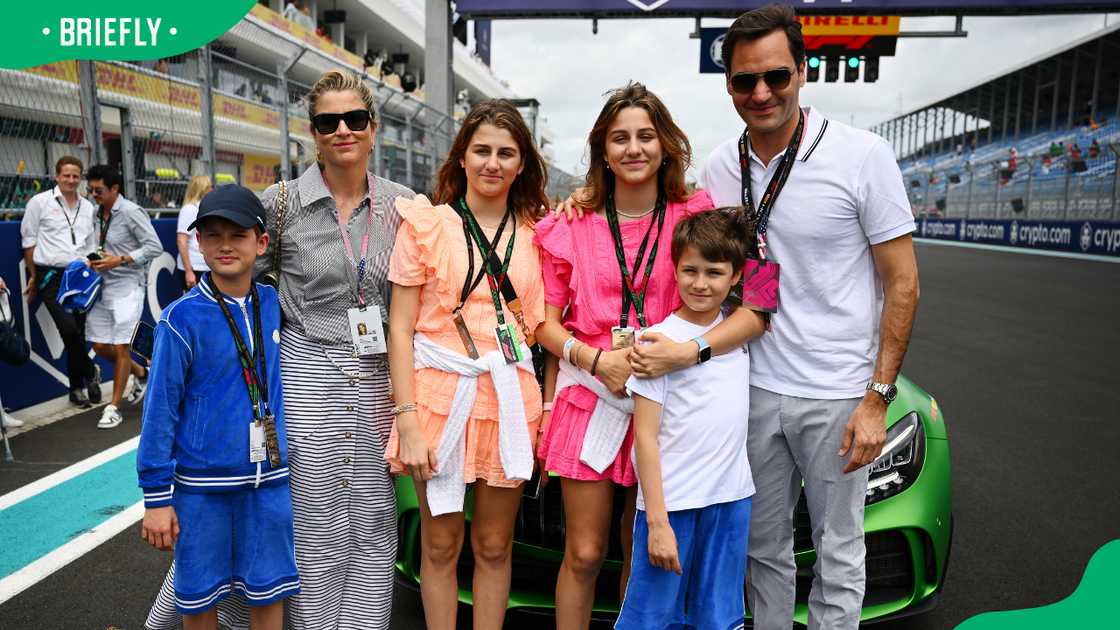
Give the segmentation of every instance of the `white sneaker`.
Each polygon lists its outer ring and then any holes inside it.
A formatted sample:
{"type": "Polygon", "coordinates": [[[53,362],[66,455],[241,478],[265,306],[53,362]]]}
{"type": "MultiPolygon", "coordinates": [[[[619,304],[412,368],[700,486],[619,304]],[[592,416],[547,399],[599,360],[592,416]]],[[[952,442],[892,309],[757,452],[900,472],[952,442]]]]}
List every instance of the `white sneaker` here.
{"type": "Polygon", "coordinates": [[[143,379],[130,375],[128,384],[124,398],[128,403],[133,405],[137,404],[143,399],[148,382],[148,374],[147,370],[143,379]]]}
{"type": "Polygon", "coordinates": [[[123,419],[117,407],[112,404],[107,404],[104,409],[101,417],[97,425],[97,429],[113,429],[120,425],[123,419]]]}
{"type": "Polygon", "coordinates": [[[18,428],[24,426],[24,422],[11,416],[4,412],[0,411],[0,417],[2,417],[2,421],[3,427],[8,428],[18,428]]]}

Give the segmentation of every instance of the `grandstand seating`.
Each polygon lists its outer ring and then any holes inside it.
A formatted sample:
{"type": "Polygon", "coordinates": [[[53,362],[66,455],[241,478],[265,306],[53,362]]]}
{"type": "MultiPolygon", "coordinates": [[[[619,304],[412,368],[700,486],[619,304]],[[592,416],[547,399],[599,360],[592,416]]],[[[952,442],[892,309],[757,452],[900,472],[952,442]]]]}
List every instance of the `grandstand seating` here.
{"type": "MultiPolygon", "coordinates": [[[[1080,126],[982,143],[973,150],[964,149],[958,154],[957,137],[947,151],[899,161],[915,212],[920,215],[1006,217],[1023,214],[1032,218],[1104,219],[1113,218],[1112,201],[1116,188],[1117,155],[1110,145],[1120,145],[1120,120],[1113,118],[1099,122],[1095,128],[1080,126]],[[1070,149],[1074,144],[1080,148],[1081,165],[1071,160],[1070,149]],[[1016,169],[1011,170],[1008,163],[1012,147],[1017,151],[1016,169]],[[1095,138],[1100,148],[1099,155],[1091,156],[1089,148],[1095,138]],[[1062,143],[1062,155],[1050,155],[1051,145],[1062,143]],[[1070,211],[1065,209],[1064,199],[1070,199],[1070,211]]],[[[981,141],[987,136],[983,128],[977,135],[981,141]]]]}

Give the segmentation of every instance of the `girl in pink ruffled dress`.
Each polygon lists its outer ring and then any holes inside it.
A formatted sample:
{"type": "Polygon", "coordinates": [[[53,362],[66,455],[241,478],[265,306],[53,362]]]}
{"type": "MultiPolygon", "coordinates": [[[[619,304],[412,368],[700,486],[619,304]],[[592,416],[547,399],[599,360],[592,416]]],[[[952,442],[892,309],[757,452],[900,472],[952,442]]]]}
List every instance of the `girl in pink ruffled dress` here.
{"type": "MultiPolygon", "coordinates": [[[[658,97],[639,84],[633,83],[610,94],[589,136],[590,166],[579,201],[586,214],[570,221],[563,214],[551,215],[537,224],[536,242],[541,251],[545,294],[545,321],[536,332],[541,345],[559,359],[559,369],[546,370],[544,422],[537,452],[542,468],[560,477],[565,515],[565,553],[556,588],[557,628],[587,628],[594,599],[595,585],[607,548],[616,485],[627,488],[621,526],[623,549],[622,592],[628,575],[634,511],[636,477],[632,461],[632,403],[623,388],[631,373],[632,348],[643,328],[660,322],[680,305],[669,249],[674,226],[684,217],[714,207],[707,192],[690,192],[684,177],[692,156],[689,142],[658,97]]],[[[732,330],[739,323],[729,319],[732,330]]]]}

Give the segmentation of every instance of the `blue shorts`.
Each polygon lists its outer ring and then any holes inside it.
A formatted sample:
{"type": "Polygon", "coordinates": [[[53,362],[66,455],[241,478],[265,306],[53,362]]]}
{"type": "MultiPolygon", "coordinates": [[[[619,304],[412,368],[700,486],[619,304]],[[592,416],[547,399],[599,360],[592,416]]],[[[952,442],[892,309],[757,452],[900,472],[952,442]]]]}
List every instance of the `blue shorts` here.
{"type": "Polygon", "coordinates": [[[669,512],[669,522],[676,538],[682,575],[650,565],[647,544],[649,531],[644,511],[638,510],[634,530],[632,568],[621,612],[614,628],[621,630],[659,630],[695,628],[702,630],[733,630],[744,626],[744,589],[751,508],[751,498],[713,505],[702,508],[669,512]]]}
{"type": "Polygon", "coordinates": [[[174,584],[177,609],[183,614],[196,615],[212,607],[232,592],[239,593],[250,606],[263,606],[298,593],[300,584],[294,556],[293,520],[289,485],[284,484],[225,493],[202,493],[174,492],[172,504],[180,524],[180,534],[175,546],[175,571],[174,584]]]}

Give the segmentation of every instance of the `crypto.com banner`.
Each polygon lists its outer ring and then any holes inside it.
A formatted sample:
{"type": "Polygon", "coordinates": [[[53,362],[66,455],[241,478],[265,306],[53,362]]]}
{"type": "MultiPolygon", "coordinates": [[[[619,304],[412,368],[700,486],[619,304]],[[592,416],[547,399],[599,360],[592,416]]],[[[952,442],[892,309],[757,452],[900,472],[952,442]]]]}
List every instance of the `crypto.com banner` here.
{"type": "MultiPolygon", "coordinates": [[[[613,15],[732,15],[768,4],[773,0],[456,0],[456,10],[460,14],[472,17],[578,16],[613,15]]],[[[832,13],[875,13],[893,15],[946,13],[983,14],[1082,12],[1098,12],[1103,10],[1120,8],[1120,2],[1114,0],[958,0],[802,0],[789,3],[802,12],[815,14],[832,13]]]]}
{"type": "Polygon", "coordinates": [[[1120,257],[1120,223],[1101,221],[1076,221],[1072,222],[1028,220],[960,219],[942,219],[926,218],[919,219],[916,237],[960,242],[1007,246],[1031,249],[1042,249],[1077,253],[1120,257]]]}

